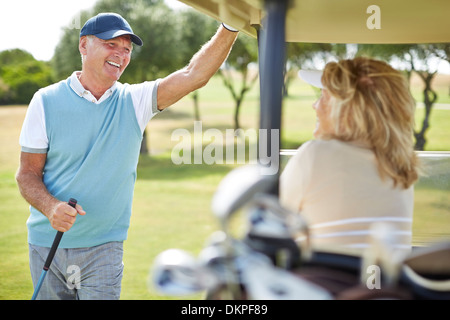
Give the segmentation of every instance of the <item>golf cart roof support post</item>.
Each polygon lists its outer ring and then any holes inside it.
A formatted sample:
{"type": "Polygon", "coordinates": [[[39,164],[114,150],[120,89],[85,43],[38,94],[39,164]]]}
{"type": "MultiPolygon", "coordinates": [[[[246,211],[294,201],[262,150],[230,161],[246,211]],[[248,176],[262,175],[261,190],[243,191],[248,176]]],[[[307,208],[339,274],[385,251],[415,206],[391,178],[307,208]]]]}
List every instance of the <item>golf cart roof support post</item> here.
{"type": "MultiPolygon", "coordinates": [[[[282,107],[282,95],[284,79],[285,49],[285,25],[288,0],[265,0],[266,16],[262,27],[258,33],[259,60],[260,78],[260,140],[262,133],[266,135],[266,146],[259,144],[260,152],[258,152],[260,164],[266,164],[266,159],[261,159],[262,156],[266,156],[276,162],[277,169],[275,174],[279,175],[280,155],[279,157],[280,145],[281,111],[282,107]],[[261,152],[261,147],[265,147],[265,152],[261,152]],[[272,141],[276,139],[279,141],[272,141]]],[[[270,193],[278,195],[278,182],[270,193]]]]}

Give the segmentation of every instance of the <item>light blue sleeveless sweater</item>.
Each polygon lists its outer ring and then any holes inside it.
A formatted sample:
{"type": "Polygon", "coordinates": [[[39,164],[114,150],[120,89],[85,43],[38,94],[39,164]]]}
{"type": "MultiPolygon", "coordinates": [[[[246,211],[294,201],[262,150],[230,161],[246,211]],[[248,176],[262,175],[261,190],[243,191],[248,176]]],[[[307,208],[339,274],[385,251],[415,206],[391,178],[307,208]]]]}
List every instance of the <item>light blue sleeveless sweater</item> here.
{"type": "MultiPolygon", "coordinates": [[[[109,98],[99,104],[94,104],[79,96],[70,87],[70,78],[41,90],[44,107],[46,127],[49,144],[43,179],[44,183],[51,194],[62,201],[66,201],[74,197],[87,213],[83,216],[78,215],[72,228],[64,233],[59,248],[72,248],[89,247],[113,241],[122,241],[126,239],[130,220],[136,172],[142,137],[127,84],[117,83],[116,89],[109,98]]],[[[29,243],[50,248],[56,233],[45,216],[31,206],[31,215],[27,222],[29,243]]]]}

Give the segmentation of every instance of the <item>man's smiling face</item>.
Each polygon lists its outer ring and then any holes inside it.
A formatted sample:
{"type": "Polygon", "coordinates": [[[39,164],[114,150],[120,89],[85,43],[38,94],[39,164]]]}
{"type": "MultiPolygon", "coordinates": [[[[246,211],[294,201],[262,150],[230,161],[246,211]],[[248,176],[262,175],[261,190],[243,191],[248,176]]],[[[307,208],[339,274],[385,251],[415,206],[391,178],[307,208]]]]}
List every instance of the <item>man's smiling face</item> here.
{"type": "Polygon", "coordinates": [[[86,36],[80,39],[80,52],[84,55],[83,62],[83,71],[85,72],[94,73],[97,81],[113,83],[119,79],[125,69],[128,65],[130,61],[132,49],[132,44],[129,35],[125,35],[107,40],[100,39],[94,36],[86,37],[86,36]]]}

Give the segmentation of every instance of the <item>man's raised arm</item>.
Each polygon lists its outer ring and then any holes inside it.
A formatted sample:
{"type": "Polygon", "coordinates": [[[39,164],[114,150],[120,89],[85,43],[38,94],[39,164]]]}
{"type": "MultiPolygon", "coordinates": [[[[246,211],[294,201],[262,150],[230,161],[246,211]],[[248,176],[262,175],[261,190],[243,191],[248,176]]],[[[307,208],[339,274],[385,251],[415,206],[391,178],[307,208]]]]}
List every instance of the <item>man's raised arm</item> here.
{"type": "Polygon", "coordinates": [[[194,55],[189,63],[186,67],[175,72],[162,79],[158,87],[158,96],[157,94],[158,109],[162,110],[167,107],[173,104],[191,92],[203,87],[216,72],[227,58],[237,37],[238,33],[227,28],[221,25],[214,36],[194,55]]]}

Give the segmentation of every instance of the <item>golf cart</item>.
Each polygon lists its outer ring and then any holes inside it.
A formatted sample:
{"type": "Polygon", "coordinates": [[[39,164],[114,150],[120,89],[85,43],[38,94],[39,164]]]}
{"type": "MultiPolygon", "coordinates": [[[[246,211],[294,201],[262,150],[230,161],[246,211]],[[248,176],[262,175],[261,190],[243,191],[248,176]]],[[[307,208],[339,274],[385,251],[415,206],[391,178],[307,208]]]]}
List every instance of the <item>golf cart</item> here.
{"type": "MultiPolygon", "coordinates": [[[[300,215],[291,213],[280,206],[277,199],[279,170],[272,174],[261,174],[262,165],[241,167],[231,172],[220,184],[212,202],[213,212],[220,222],[223,229],[212,235],[209,243],[196,259],[186,252],[174,249],[161,253],[155,261],[150,282],[165,294],[184,294],[206,290],[208,299],[377,299],[450,299],[450,242],[446,241],[414,251],[407,257],[396,257],[390,248],[386,230],[380,230],[373,239],[374,247],[363,256],[333,251],[316,251],[305,241],[300,248],[292,239],[301,232],[308,239],[308,227],[300,215]],[[242,240],[233,238],[228,231],[230,218],[243,207],[247,210],[249,224],[247,236],[242,240]],[[370,267],[381,267],[382,290],[372,290],[370,275],[364,273],[370,267]]],[[[349,43],[427,43],[450,42],[450,22],[448,15],[450,4],[447,0],[420,1],[400,0],[395,1],[327,0],[181,0],[185,4],[242,32],[258,39],[260,75],[260,129],[281,130],[282,93],[286,42],[349,43]]],[[[438,172],[450,171],[450,154],[446,152],[421,153],[421,158],[432,162],[438,172]]],[[[279,143],[272,143],[269,136],[266,142],[267,154],[279,154],[278,164],[283,163],[282,158],[291,156],[293,152],[279,150],[279,143]]]]}

